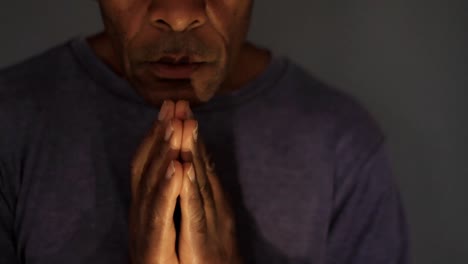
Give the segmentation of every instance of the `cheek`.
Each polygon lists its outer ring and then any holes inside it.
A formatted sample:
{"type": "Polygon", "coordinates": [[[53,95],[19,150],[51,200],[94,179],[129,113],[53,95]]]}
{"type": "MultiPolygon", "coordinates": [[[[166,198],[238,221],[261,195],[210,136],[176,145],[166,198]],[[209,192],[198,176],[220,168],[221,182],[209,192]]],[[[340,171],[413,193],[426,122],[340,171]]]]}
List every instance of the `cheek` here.
{"type": "Polygon", "coordinates": [[[151,3],[151,0],[117,0],[113,1],[109,0],[104,0],[101,6],[106,22],[106,28],[114,37],[118,37],[120,42],[126,42],[134,37],[142,28],[146,19],[148,7],[151,3]]]}
{"type": "Polygon", "coordinates": [[[249,8],[250,4],[250,0],[206,0],[207,6],[207,15],[213,26],[223,37],[227,43],[231,43],[233,41],[239,40],[242,34],[244,34],[248,25],[248,15],[250,12],[249,8]]]}
{"type": "Polygon", "coordinates": [[[232,71],[233,69],[240,51],[245,40],[249,23],[250,9],[250,0],[207,0],[207,14],[213,27],[222,38],[226,49],[225,50],[224,59],[222,63],[224,66],[222,70],[226,74],[232,71]]]}

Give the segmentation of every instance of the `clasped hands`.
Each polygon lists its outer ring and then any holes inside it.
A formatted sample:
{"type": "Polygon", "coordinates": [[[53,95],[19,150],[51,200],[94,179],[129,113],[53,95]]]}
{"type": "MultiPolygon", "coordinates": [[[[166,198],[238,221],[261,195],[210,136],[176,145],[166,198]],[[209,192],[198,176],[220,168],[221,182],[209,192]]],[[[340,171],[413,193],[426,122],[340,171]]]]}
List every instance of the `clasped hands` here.
{"type": "Polygon", "coordinates": [[[129,230],[130,240],[130,255],[132,264],[189,264],[193,263],[212,264],[237,264],[241,262],[236,242],[236,234],[233,214],[201,139],[198,135],[198,125],[187,101],[175,101],[165,100],[162,106],[159,115],[150,132],[145,138],[139,148],[132,162],[132,175],[131,182],[132,200],[130,212],[129,230]],[[181,216],[180,231],[176,233],[176,227],[174,221],[174,215],[178,197],[180,201],[181,216]]]}

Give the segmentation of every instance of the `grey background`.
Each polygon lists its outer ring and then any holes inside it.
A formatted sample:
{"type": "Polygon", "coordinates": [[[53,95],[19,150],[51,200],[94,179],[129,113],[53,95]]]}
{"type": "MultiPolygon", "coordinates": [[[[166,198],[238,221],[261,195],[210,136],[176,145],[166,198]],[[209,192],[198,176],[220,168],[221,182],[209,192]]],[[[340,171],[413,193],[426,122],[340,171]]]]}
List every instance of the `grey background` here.
{"type": "MultiPolygon", "coordinates": [[[[319,78],[354,95],[374,114],[388,136],[394,169],[399,181],[411,226],[414,263],[421,264],[441,263],[468,264],[468,195],[464,192],[468,182],[468,91],[468,36],[465,31],[468,27],[468,2],[463,0],[455,1],[408,0],[352,1],[317,0],[260,0],[256,3],[250,39],[279,53],[290,56],[319,78]]],[[[25,0],[21,1],[1,1],[0,6],[0,68],[15,63],[79,34],[85,35],[100,30],[101,24],[97,4],[90,0],[76,1],[48,0],[25,0]]]]}

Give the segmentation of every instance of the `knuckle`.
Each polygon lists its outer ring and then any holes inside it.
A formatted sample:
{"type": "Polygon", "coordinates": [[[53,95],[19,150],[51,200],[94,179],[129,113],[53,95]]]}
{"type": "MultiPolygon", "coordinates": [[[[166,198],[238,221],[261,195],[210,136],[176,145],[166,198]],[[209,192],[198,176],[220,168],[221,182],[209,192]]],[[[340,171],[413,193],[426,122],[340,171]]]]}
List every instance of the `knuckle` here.
{"type": "Polygon", "coordinates": [[[203,200],[205,204],[206,205],[210,207],[214,207],[213,191],[211,187],[208,183],[209,182],[206,182],[200,186],[200,191],[204,199],[203,200]]]}
{"type": "Polygon", "coordinates": [[[201,199],[200,195],[198,193],[194,191],[195,192],[191,192],[188,196],[188,200],[190,204],[193,204],[200,203],[201,199]]]}
{"type": "Polygon", "coordinates": [[[172,219],[169,219],[162,214],[158,209],[153,209],[149,220],[149,227],[152,231],[156,231],[160,230],[166,226],[171,223],[172,219]]]}
{"type": "Polygon", "coordinates": [[[145,197],[143,198],[145,201],[145,207],[148,212],[148,219],[150,223],[150,228],[159,228],[169,223],[169,220],[173,220],[168,218],[164,212],[170,199],[168,195],[163,192],[159,192],[155,195],[152,191],[144,193],[145,197]]]}
{"type": "Polygon", "coordinates": [[[210,185],[209,185],[208,181],[206,181],[202,183],[199,188],[200,188],[201,193],[205,196],[205,195],[207,196],[211,196],[212,194],[212,190],[210,185]]]}
{"type": "Polygon", "coordinates": [[[167,151],[165,151],[167,148],[167,144],[163,142],[160,143],[156,145],[155,146],[153,150],[154,154],[155,157],[159,158],[164,157],[167,151]]]}
{"type": "Polygon", "coordinates": [[[199,210],[199,211],[191,215],[191,226],[194,231],[198,233],[207,233],[206,217],[203,211],[199,210]]]}
{"type": "Polygon", "coordinates": [[[133,161],[131,165],[131,176],[132,178],[139,177],[140,173],[141,175],[141,170],[140,166],[137,165],[135,161],[133,161]]]}
{"type": "Polygon", "coordinates": [[[138,185],[138,196],[139,196],[141,200],[146,201],[144,200],[149,200],[151,195],[151,189],[148,183],[147,176],[144,176],[138,185]]]}
{"type": "Polygon", "coordinates": [[[224,221],[225,229],[230,233],[235,233],[236,228],[236,224],[233,218],[229,217],[224,221]]]}
{"type": "Polygon", "coordinates": [[[157,188],[158,190],[153,191],[156,192],[155,199],[155,204],[157,208],[165,208],[170,201],[170,197],[164,190],[160,190],[162,188],[157,188]]]}

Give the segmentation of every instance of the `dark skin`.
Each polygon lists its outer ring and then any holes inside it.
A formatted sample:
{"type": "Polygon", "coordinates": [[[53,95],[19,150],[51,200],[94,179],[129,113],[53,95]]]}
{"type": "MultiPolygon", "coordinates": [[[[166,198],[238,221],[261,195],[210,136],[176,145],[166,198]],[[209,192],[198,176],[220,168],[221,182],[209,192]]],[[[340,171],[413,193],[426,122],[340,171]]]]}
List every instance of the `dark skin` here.
{"type": "Polygon", "coordinates": [[[234,217],[206,151],[203,143],[197,132],[198,123],[194,118],[187,101],[179,101],[175,103],[169,100],[164,103],[158,119],[155,123],[153,129],[143,141],[134,159],[132,168],[132,201],[130,219],[130,249],[132,263],[243,263],[237,249],[234,217]],[[181,217],[180,233],[177,234],[173,218],[178,197],[180,197],[181,217]],[[176,238],[179,234],[179,243],[176,249],[176,238]]]}
{"type": "Polygon", "coordinates": [[[215,95],[237,90],[263,72],[270,60],[270,53],[245,41],[253,0],[101,0],[99,3],[106,31],[88,38],[89,43],[99,57],[120,76],[126,79],[149,104],[161,108],[158,119],[141,144],[133,160],[131,181],[132,197],[130,217],[130,253],[133,264],[176,263],[243,263],[237,248],[234,216],[203,143],[203,139],[198,136],[198,123],[189,107],[207,102],[215,95]],[[173,74],[166,75],[150,67],[153,63],[167,63],[168,59],[173,63],[179,64],[183,58],[190,63],[197,62],[200,66],[188,76],[181,78],[173,74]],[[178,197],[180,201],[181,215],[180,233],[177,233],[173,219],[178,197]]]}

